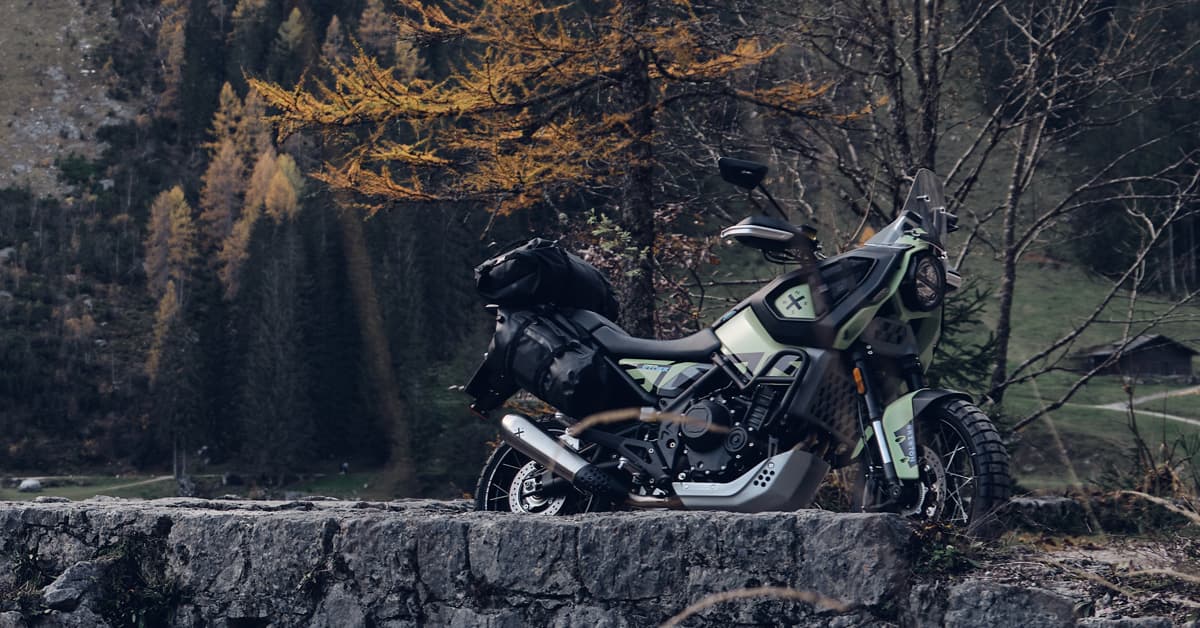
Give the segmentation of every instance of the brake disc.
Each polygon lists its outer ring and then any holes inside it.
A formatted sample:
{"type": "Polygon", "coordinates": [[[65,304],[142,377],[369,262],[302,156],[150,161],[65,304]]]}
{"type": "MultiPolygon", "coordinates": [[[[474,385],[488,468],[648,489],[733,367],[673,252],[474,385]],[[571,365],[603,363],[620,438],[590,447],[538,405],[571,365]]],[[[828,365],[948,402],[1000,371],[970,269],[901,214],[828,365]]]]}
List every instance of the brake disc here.
{"type": "Polygon", "coordinates": [[[515,475],[510,487],[508,500],[511,512],[547,515],[555,515],[561,510],[566,502],[566,495],[547,497],[541,494],[541,478],[545,470],[538,462],[530,461],[523,466],[515,475]]]}
{"type": "Polygon", "coordinates": [[[944,507],[947,493],[947,481],[946,470],[938,452],[927,446],[923,446],[919,463],[920,481],[916,483],[920,491],[913,503],[913,507],[902,514],[907,516],[920,515],[924,518],[933,520],[937,519],[944,507]]]}

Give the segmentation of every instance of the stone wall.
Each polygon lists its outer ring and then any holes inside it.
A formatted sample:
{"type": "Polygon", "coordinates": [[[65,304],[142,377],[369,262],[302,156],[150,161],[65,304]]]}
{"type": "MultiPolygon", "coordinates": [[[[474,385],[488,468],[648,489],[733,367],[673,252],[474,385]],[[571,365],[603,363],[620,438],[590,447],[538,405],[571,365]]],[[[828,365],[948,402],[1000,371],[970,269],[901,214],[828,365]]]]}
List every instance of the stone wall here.
{"type": "Polygon", "coordinates": [[[0,503],[0,627],[157,625],[249,627],[282,626],[580,626],[655,626],[709,594],[749,587],[782,587],[812,592],[839,602],[837,610],[779,598],[720,602],[683,623],[688,626],[773,625],[876,626],[979,625],[1076,626],[1072,601],[1046,591],[967,580],[942,581],[916,571],[917,541],[911,528],[896,516],[809,511],[759,514],[645,512],[548,518],[469,512],[466,503],[421,501],[370,503],[327,501],[257,502],[181,499],[142,501],[101,498],[75,503],[0,503]]]}

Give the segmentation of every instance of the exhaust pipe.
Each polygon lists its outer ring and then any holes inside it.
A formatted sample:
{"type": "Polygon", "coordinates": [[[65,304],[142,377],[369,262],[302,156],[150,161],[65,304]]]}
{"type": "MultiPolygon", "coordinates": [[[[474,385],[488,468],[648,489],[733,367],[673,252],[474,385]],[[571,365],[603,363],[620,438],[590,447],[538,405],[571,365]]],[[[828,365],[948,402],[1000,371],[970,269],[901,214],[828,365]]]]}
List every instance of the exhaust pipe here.
{"type": "Polygon", "coordinates": [[[540,464],[547,469],[573,482],[580,471],[589,464],[585,459],[568,449],[524,416],[517,414],[507,414],[500,421],[502,439],[514,448],[540,464]]]}
{"type": "Polygon", "coordinates": [[[612,498],[624,498],[629,491],[612,477],[560,443],[524,416],[517,414],[507,414],[500,420],[500,437],[515,449],[540,464],[548,470],[570,481],[576,488],[594,494],[612,498]]]}

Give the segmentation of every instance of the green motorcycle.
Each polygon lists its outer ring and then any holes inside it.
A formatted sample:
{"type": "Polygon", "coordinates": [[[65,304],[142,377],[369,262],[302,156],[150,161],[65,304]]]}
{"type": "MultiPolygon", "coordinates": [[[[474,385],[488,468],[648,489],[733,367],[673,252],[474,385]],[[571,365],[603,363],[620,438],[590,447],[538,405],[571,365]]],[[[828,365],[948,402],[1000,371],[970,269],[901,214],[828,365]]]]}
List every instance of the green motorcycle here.
{"type": "MultiPolygon", "coordinates": [[[[600,312],[606,296],[586,268],[556,285],[544,275],[506,282],[503,302],[493,306],[498,328],[484,363],[466,389],[475,399],[473,409],[486,418],[522,388],[559,410],[537,419],[509,411],[498,422],[502,441],[482,470],[475,497],[477,509],[550,515],[625,508],[659,508],[753,512],[808,508],[830,469],[857,469],[853,500],[858,508],[971,527],[981,522],[1010,497],[1009,456],[992,422],[964,393],[928,387],[925,374],[940,336],[944,296],[961,285],[960,275],[946,267],[944,244],[957,219],[946,211],[942,186],[932,172],[920,169],[897,219],[856,250],[824,259],[812,228],[794,226],[762,186],[766,165],[725,158],[718,163],[724,179],[748,190],[760,189],[785,219],[756,214],[723,231],[721,235],[762,251],[768,261],[798,264],[727,312],[710,328],[684,338],[664,341],[632,337],[600,312]]],[[[511,253],[476,269],[482,276],[521,261],[511,253]]],[[[581,268],[578,258],[558,256],[540,268],[581,268]]],[[[526,246],[525,254],[549,251],[543,244],[526,246]]]]}

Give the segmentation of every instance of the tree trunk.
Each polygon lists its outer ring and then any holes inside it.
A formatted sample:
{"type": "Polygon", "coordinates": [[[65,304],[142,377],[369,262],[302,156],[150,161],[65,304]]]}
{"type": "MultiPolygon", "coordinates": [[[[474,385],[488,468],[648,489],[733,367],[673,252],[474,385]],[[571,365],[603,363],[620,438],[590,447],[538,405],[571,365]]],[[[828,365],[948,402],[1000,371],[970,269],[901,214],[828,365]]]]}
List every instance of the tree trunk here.
{"type": "MultiPolygon", "coordinates": [[[[909,109],[906,103],[906,93],[897,27],[891,6],[892,0],[881,0],[879,5],[880,9],[880,17],[883,21],[882,75],[886,84],[889,98],[888,107],[899,164],[883,163],[884,167],[890,170],[894,193],[902,194],[904,176],[913,172],[913,153],[907,116],[909,109]]],[[[895,196],[895,204],[896,212],[903,202],[903,197],[895,196]]]]}
{"type": "Polygon", "coordinates": [[[928,30],[914,42],[914,59],[917,64],[918,87],[921,98],[921,128],[919,144],[918,166],[937,171],[936,155],[939,142],[938,125],[940,118],[940,95],[941,87],[940,62],[942,54],[939,49],[943,16],[943,9],[937,0],[930,1],[927,15],[922,16],[921,5],[926,0],[914,0],[913,6],[914,24],[914,33],[921,34],[921,25],[927,21],[928,30]]]}
{"type": "MultiPolygon", "coordinates": [[[[653,337],[655,333],[654,313],[655,309],[654,269],[656,230],[653,201],[653,149],[651,138],[654,128],[652,103],[653,93],[646,60],[638,46],[633,46],[626,54],[624,72],[627,81],[621,97],[620,110],[631,114],[629,126],[631,135],[630,162],[620,199],[620,224],[631,236],[631,244],[635,249],[625,264],[626,272],[619,280],[619,293],[621,298],[623,327],[631,334],[641,337],[653,337]]],[[[650,14],[647,0],[639,0],[628,4],[632,23],[644,23],[650,14]]]]}
{"type": "Polygon", "coordinates": [[[346,207],[345,203],[339,203],[337,214],[342,234],[347,273],[358,319],[368,380],[375,405],[386,425],[388,431],[390,459],[380,486],[390,496],[414,496],[418,494],[410,434],[409,416],[394,376],[389,344],[373,279],[372,269],[362,225],[362,217],[346,207]]]}
{"type": "Polygon", "coordinates": [[[1200,282],[1197,276],[1197,255],[1200,255],[1200,250],[1197,250],[1196,231],[1198,220],[1193,216],[1188,222],[1188,232],[1189,236],[1188,253],[1188,266],[1190,282],[1184,289],[1187,290],[1194,290],[1200,282]]]}
{"type": "Polygon", "coordinates": [[[990,390],[987,395],[992,401],[998,403],[1002,400],[1004,392],[1003,385],[1007,378],[1007,356],[1011,334],[1011,319],[1018,250],[1015,233],[1019,205],[1023,187],[1021,182],[1024,178],[1033,129],[1033,122],[1027,122],[1022,129],[1020,139],[1014,159],[1009,188],[1004,208],[1003,239],[1002,247],[1003,255],[1002,274],[999,293],[999,312],[996,331],[996,359],[991,379],[990,390]]]}
{"type": "Polygon", "coordinates": [[[1167,225],[1167,233],[1166,242],[1168,250],[1168,274],[1169,294],[1173,299],[1178,293],[1176,275],[1176,266],[1174,228],[1174,223],[1172,222],[1167,225]]]}

